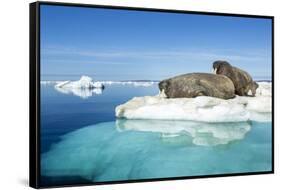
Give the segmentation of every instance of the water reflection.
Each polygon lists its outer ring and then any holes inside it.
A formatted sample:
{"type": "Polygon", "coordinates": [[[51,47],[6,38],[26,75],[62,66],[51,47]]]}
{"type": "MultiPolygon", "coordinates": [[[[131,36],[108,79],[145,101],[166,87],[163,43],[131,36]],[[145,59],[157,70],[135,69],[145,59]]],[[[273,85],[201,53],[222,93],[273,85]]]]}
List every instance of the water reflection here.
{"type": "Polygon", "coordinates": [[[59,92],[65,94],[71,94],[76,96],[80,96],[78,97],[85,99],[90,97],[94,95],[101,95],[104,89],[105,88],[65,88],[55,87],[57,86],[53,87],[59,92]]]}
{"type": "Polygon", "coordinates": [[[191,138],[191,142],[196,145],[207,146],[213,146],[221,144],[227,144],[231,142],[231,141],[240,140],[245,137],[246,133],[250,131],[251,127],[249,122],[223,123],[206,123],[186,121],[180,121],[172,120],[174,121],[166,120],[116,120],[116,126],[119,131],[129,131],[127,130],[149,132],[160,133],[163,140],[168,141],[173,140],[170,142],[182,141],[182,138],[191,138]]]}

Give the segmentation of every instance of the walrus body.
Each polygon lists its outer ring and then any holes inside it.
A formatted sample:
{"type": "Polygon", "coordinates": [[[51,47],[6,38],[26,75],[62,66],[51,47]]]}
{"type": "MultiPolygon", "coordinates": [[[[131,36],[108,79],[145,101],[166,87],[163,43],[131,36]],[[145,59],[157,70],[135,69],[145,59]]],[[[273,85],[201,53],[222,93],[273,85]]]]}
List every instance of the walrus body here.
{"type": "Polygon", "coordinates": [[[242,96],[255,96],[256,92],[257,87],[258,89],[258,85],[257,83],[253,81],[252,77],[247,72],[240,69],[236,67],[234,67],[226,61],[215,61],[213,64],[213,68],[215,72],[215,74],[222,75],[226,76],[231,79],[234,85],[235,89],[235,94],[242,96]]]}
{"type": "Polygon", "coordinates": [[[218,75],[205,73],[191,73],[189,74],[185,74],[161,81],[159,84],[159,88],[161,92],[165,91],[164,92],[167,98],[191,98],[199,96],[208,96],[226,99],[235,98],[235,89],[232,81],[227,77],[222,75],[218,75]]]}

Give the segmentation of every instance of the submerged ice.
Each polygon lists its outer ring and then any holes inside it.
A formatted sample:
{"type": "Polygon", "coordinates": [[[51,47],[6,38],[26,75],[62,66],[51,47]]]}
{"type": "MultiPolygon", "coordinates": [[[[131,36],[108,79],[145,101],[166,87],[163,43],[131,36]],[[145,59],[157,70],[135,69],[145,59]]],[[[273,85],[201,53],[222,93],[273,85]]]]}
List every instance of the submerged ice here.
{"type": "Polygon", "coordinates": [[[250,127],[250,123],[246,122],[239,123],[212,124],[183,121],[131,120],[120,120],[115,122],[107,122],[94,125],[77,130],[62,137],[60,142],[52,146],[50,151],[41,155],[41,175],[47,177],[69,177],[76,176],[91,181],[107,181],[154,178],[201,175],[261,171],[266,171],[271,169],[270,144],[271,142],[270,133],[265,132],[270,128],[265,124],[250,127]],[[251,136],[251,130],[256,130],[255,136],[251,136]],[[254,138],[257,134],[262,134],[262,138],[254,138]]]}
{"type": "Polygon", "coordinates": [[[261,82],[258,89],[255,97],[237,96],[235,98],[226,100],[212,97],[200,96],[193,98],[176,98],[168,99],[162,94],[155,96],[135,97],[127,102],[116,107],[115,114],[117,118],[136,119],[147,119],[182,120],[209,122],[239,122],[252,120],[259,121],[271,121],[271,83],[267,82],[261,82]]]}
{"type": "Polygon", "coordinates": [[[184,137],[188,136],[191,142],[196,145],[207,146],[212,146],[222,144],[227,144],[232,141],[237,140],[243,139],[247,132],[250,131],[250,125],[248,122],[230,123],[207,123],[197,122],[169,120],[128,120],[117,120],[116,125],[119,131],[124,131],[131,130],[135,131],[152,132],[161,134],[161,138],[171,138],[183,136],[184,137]]]}

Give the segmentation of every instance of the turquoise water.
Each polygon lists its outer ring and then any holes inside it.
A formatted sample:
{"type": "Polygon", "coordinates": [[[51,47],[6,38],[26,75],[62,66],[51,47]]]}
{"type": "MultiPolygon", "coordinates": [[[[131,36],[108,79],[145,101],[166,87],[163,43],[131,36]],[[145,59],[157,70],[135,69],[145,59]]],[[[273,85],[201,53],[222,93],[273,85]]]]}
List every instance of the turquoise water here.
{"type": "Polygon", "coordinates": [[[42,119],[41,160],[41,182],[43,186],[113,181],[175,177],[221,174],[268,171],[272,171],[271,122],[262,123],[258,122],[224,123],[203,123],[184,121],[137,120],[115,120],[114,111],[115,106],[126,101],[133,96],[147,94],[155,94],[157,86],[147,87],[138,87],[114,86],[106,88],[102,94],[84,99],[70,95],[61,94],[48,85],[42,89],[44,99],[42,99],[42,116],[49,116],[42,119]]]}
{"type": "MultiPolygon", "coordinates": [[[[225,123],[224,126],[217,126],[210,124],[205,124],[198,129],[192,124],[190,129],[186,130],[180,130],[170,136],[166,131],[162,132],[136,131],[133,129],[126,129],[126,125],[121,121],[107,122],[94,125],[83,128],[63,136],[61,142],[53,146],[51,150],[42,156],[42,172],[47,176],[77,176],[93,182],[104,181],[128,180],[186,176],[250,172],[271,170],[271,140],[270,123],[237,123],[237,128],[232,124],[225,123]],[[194,136],[187,130],[194,132],[194,136]]],[[[139,125],[140,128],[145,122],[148,126],[161,125],[166,121],[131,121],[130,125],[139,125]]],[[[189,123],[185,121],[178,125],[184,124],[188,129],[189,123]]],[[[177,127],[177,122],[174,120],[172,127],[177,127]]]]}

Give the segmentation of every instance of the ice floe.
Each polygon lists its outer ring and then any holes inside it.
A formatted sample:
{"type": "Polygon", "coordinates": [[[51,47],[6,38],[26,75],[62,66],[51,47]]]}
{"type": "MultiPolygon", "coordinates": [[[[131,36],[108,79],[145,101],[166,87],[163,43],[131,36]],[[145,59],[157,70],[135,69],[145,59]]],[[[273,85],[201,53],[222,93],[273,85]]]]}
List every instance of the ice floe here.
{"type": "Polygon", "coordinates": [[[239,122],[251,120],[260,121],[271,121],[271,105],[272,101],[271,94],[271,83],[267,82],[261,82],[257,91],[256,97],[248,97],[236,96],[235,98],[227,100],[211,97],[203,96],[199,96],[195,98],[182,98],[168,99],[164,97],[162,92],[160,95],[154,96],[135,97],[127,102],[116,107],[115,112],[116,117],[130,119],[151,119],[174,120],[184,120],[206,122],[239,122]]]}
{"type": "Polygon", "coordinates": [[[259,86],[257,90],[256,91],[256,96],[271,96],[272,92],[272,83],[270,82],[258,82],[259,86]]]}

